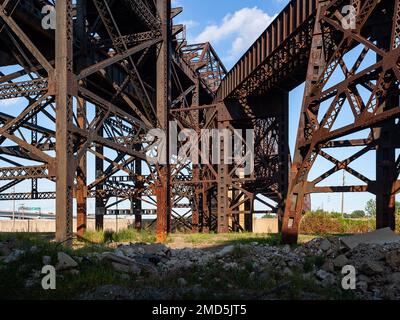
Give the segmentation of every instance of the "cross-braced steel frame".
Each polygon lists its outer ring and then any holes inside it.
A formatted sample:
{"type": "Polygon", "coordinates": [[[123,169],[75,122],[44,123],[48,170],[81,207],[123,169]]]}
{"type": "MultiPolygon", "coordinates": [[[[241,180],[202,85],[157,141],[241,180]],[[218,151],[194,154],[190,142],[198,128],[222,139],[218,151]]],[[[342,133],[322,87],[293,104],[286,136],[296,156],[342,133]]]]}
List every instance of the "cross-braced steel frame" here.
{"type": "Polygon", "coordinates": [[[291,173],[292,177],[283,218],[283,236],[285,242],[296,242],[303,207],[304,197],[308,193],[337,191],[342,192],[353,192],[368,191],[376,195],[377,203],[377,228],[389,227],[395,229],[395,197],[400,185],[395,149],[399,147],[400,140],[396,133],[399,128],[399,46],[400,6],[399,1],[383,1],[370,0],[362,1],[319,1],[311,48],[311,54],[307,74],[304,98],[291,173]],[[375,181],[365,176],[351,165],[370,150],[376,150],[376,177],[375,181]],[[340,170],[344,170],[361,181],[360,185],[349,185],[340,187],[318,186],[323,181],[340,170]],[[314,180],[308,182],[308,176],[318,157],[322,157],[334,164],[332,168],[314,180]],[[354,26],[345,29],[340,13],[344,4],[351,4],[356,8],[354,26]],[[332,148],[355,147],[360,147],[357,152],[342,161],[326,150],[332,148]],[[347,125],[335,124],[346,106],[350,108],[352,115],[351,121],[347,125]],[[366,139],[353,139],[350,135],[366,129],[369,133],[366,139]],[[344,57],[353,51],[357,58],[349,64],[344,57]],[[371,62],[364,64],[369,52],[376,58],[371,62]],[[335,77],[335,73],[341,73],[342,78],[335,77]]]}
{"type": "MultiPolygon", "coordinates": [[[[399,188],[400,159],[395,158],[399,142],[396,132],[399,128],[399,88],[400,0],[330,0],[292,0],[232,69],[227,72],[210,43],[188,44],[185,38],[185,26],[174,24],[174,18],[182,12],[182,8],[172,8],[169,0],[80,0],[74,1],[0,0],[0,67],[0,100],[14,102],[2,105],[0,112],[0,182],[0,200],[56,199],[56,239],[61,242],[70,242],[73,236],[73,199],[76,199],[77,233],[81,237],[87,228],[87,198],[95,199],[96,228],[102,229],[105,213],[118,213],[114,206],[124,201],[130,201],[130,213],[135,216],[135,228],[142,229],[142,214],[154,214],[158,241],[164,241],[168,232],[175,230],[190,230],[194,232],[251,230],[256,200],[279,214],[283,240],[288,243],[296,241],[302,213],[310,208],[310,194],[317,192],[371,192],[377,196],[377,227],[394,227],[394,200],[399,188]],[[152,128],[162,129],[168,137],[193,129],[199,137],[213,130],[229,131],[254,129],[254,170],[249,173],[225,158],[224,154],[229,138],[217,134],[220,163],[215,165],[211,146],[199,145],[198,161],[180,161],[169,157],[170,141],[158,146],[147,135],[152,128]],[[289,148],[289,92],[305,81],[305,91],[293,160],[289,148]],[[376,152],[376,179],[364,176],[353,164],[368,152],[376,152]],[[327,186],[323,181],[342,170],[360,180],[361,185],[343,186],[327,186]],[[332,163],[332,169],[309,182],[310,173],[319,157],[332,163]],[[356,14],[354,28],[344,28],[342,10],[345,5],[355,6],[356,14]],[[56,15],[55,30],[43,28],[43,6],[56,15]],[[357,151],[346,159],[340,159],[330,150],[358,146],[357,151]],[[30,181],[30,193],[10,193],[11,187],[30,181]],[[149,162],[149,154],[161,154],[162,149],[168,155],[162,163],[149,162]],[[337,120],[347,107],[352,117],[344,127],[337,120]],[[351,138],[350,134],[368,130],[365,138],[351,138]],[[43,190],[42,180],[47,180],[46,188],[54,184],[54,190],[43,190]],[[348,55],[355,57],[350,64],[348,55]]],[[[182,138],[180,148],[188,142],[182,138]]]]}
{"type": "MultiPolygon", "coordinates": [[[[76,198],[77,234],[83,235],[87,227],[87,198],[95,198],[96,227],[102,229],[104,215],[117,204],[125,200],[131,201],[131,213],[135,215],[135,227],[141,229],[141,215],[156,212],[157,238],[162,242],[169,230],[183,226],[192,229],[192,222],[180,210],[193,211],[192,198],[196,189],[191,186],[178,186],[179,182],[192,173],[192,167],[181,168],[169,163],[158,165],[147,162],[153,142],[146,139],[148,131],[154,128],[164,129],[168,135],[169,121],[174,118],[170,111],[212,102],[215,90],[226,71],[210,44],[202,44],[204,51],[201,66],[185,58],[184,26],[173,25],[173,20],[183,8],[171,8],[170,1],[112,0],[44,1],[0,1],[1,65],[13,69],[7,74],[1,74],[0,95],[2,100],[18,98],[18,115],[7,110],[1,114],[1,160],[8,165],[1,168],[0,178],[7,183],[1,186],[1,200],[24,199],[56,199],[56,239],[62,242],[71,240],[73,233],[73,198],[76,198]],[[32,180],[32,192],[11,194],[10,188],[26,180],[32,180]],[[56,26],[49,29],[43,27],[43,20],[49,18],[41,12],[45,5],[49,14],[54,13],[56,26]],[[54,192],[38,190],[38,179],[46,179],[56,184],[54,192]],[[94,181],[88,181],[88,169],[94,169],[94,181]],[[155,206],[155,210],[143,210],[143,202],[155,206]],[[190,196],[190,202],[181,202],[190,196]]],[[[191,119],[188,127],[193,127],[197,120],[191,119]]]]}

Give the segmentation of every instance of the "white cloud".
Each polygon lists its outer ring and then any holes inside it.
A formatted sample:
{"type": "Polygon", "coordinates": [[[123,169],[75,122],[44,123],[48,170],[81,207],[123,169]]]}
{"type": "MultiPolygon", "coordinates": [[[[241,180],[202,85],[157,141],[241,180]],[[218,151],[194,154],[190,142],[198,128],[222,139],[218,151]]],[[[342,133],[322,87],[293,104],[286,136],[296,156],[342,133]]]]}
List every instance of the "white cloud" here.
{"type": "Polygon", "coordinates": [[[257,7],[250,8],[246,7],[235,12],[235,13],[226,15],[220,24],[212,24],[207,26],[194,40],[194,42],[210,42],[214,44],[218,44],[224,41],[228,41],[232,44],[228,50],[226,59],[231,61],[236,59],[241,56],[260,35],[274,19],[277,15],[271,16],[257,7]]]}
{"type": "Polygon", "coordinates": [[[181,24],[186,25],[186,28],[189,29],[196,27],[199,25],[199,22],[192,20],[183,20],[185,21],[180,21],[176,24],[181,24]]]}
{"type": "Polygon", "coordinates": [[[181,0],[172,0],[171,3],[171,7],[177,7],[182,5],[180,1],[181,0]]]}
{"type": "Polygon", "coordinates": [[[0,101],[0,106],[5,107],[14,106],[16,105],[24,102],[24,98],[22,98],[18,97],[18,98],[5,99],[0,101]]]}

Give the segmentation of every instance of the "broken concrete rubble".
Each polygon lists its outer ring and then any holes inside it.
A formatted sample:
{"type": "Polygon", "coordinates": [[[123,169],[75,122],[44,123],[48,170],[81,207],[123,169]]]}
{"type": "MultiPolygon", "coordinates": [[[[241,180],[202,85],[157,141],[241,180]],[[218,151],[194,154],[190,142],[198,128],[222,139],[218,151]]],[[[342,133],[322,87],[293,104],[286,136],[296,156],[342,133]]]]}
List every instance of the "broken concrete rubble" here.
{"type": "Polygon", "coordinates": [[[25,250],[13,249],[10,254],[3,259],[3,262],[7,264],[10,263],[14,262],[20,259],[25,253],[25,250]]]}
{"type": "Polygon", "coordinates": [[[400,270],[400,250],[395,251],[387,252],[385,256],[386,261],[390,267],[394,268],[392,269],[400,270]]]}
{"type": "Polygon", "coordinates": [[[335,267],[342,268],[346,265],[348,264],[348,260],[346,256],[343,254],[341,255],[340,255],[333,260],[333,263],[335,267]]]}
{"type": "Polygon", "coordinates": [[[140,268],[133,264],[128,265],[124,264],[121,264],[116,262],[112,262],[112,265],[115,270],[119,272],[131,274],[135,275],[139,275],[141,271],[140,268]]]}
{"type": "Polygon", "coordinates": [[[341,238],[342,243],[349,249],[353,249],[360,244],[379,244],[381,245],[393,243],[400,243],[400,236],[393,231],[389,228],[383,228],[385,229],[380,229],[370,232],[341,238]]]}
{"type": "Polygon", "coordinates": [[[324,239],[320,245],[320,249],[324,251],[328,251],[331,247],[331,242],[329,240],[325,239],[324,239]]]}
{"type": "Polygon", "coordinates": [[[384,272],[384,268],[383,267],[379,262],[375,261],[367,261],[362,267],[362,272],[367,275],[373,275],[380,274],[384,272]]]}
{"type": "MultiPolygon", "coordinates": [[[[205,281],[210,282],[204,270],[217,269],[224,273],[241,273],[249,282],[266,283],[273,283],[273,287],[280,288],[282,283],[290,283],[300,278],[325,288],[335,288],[341,290],[342,268],[346,265],[354,266],[356,273],[356,289],[353,294],[362,299],[378,299],[393,298],[400,299],[400,242],[387,240],[377,239],[376,232],[374,237],[364,235],[365,243],[351,237],[341,238],[337,237],[317,238],[296,247],[266,245],[262,243],[233,244],[212,248],[194,248],[172,249],[164,245],[140,244],[118,245],[103,253],[89,253],[82,257],[72,257],[65,253],[59,251],[57,269],[77,275],[84,270],[83,265],[89,263],[109,264],[125,281],[147,281],[153,279],[150,283],[176,276],[172,281],[177,287],[173,295],[193,290],[204,294],[205,281]],[[194,273],[198,275],[194,280],[186,275],[194,273]]],[[[30,246],[24,251],[0,242],[0,248],[8,248],[1,251],[9,254],[1,260],[13,261],[22,257],[24,253],[31,254],[30,246]]],[[[233,290],[241,290],[238,285],[228,281],[222,276],[213,278],[214,284],[222,283],[233,290]]],[[[270,299],[286,288],[265,293],[263,297],[270,299]]],[[[51,264],[51,257],[39,255],[44,264],[51,264]]],[[[38,284],[32,276],[26,284],[29,288],[38,284]]],[[[304,297],[314,297],[312,292],[304,292],[304,297]]],[[[39,246],[34,252],[45,254],[39,246]]]]}
{"type": "Polygon", "coordinates": [[[235,247],[236,246],[230,245],[228,246],[227,246],[220,250],[217,254],[218,257],[223,257],[230,254],[234,251],[235,247]]]}
{"type": "Polygon", "coordinates": [[[56,266],[56,270],[58,271],[62,271],[76,268],[78,267],[78,263],[71,257],[67,254],[63,252],[58,252],[57,256],[58,258],[58,262],[56,266]]]}

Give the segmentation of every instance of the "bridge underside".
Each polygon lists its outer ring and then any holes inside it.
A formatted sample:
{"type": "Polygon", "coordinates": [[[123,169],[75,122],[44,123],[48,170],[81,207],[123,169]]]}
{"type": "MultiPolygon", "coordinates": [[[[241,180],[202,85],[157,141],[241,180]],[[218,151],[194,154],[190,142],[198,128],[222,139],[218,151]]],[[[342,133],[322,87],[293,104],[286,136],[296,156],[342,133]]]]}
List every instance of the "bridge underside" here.
{"type": "Polygon", "coordinates": [[[140,229],[143,214],[155,215],[158,240],[164,241],[167,233],[176,230],[190,230],[195,232],[252,230],[252,219],[255,213],[278,213],[284,242],[296,242],[302,214],[311,208],[310,195],[314,193],[343,192],[370,192],[377,196],[377,228],[394,227],[395,194],[399,191],[400,158],[396,151],[400,146],[399,131],[400,0],[292,0],[234,67],[228,73],[209,43],[188,44],[185,38],[185,26],[173,23],[183,8],[172,8],[168,0],[100,0],[56,1],[54,10],[46,1],[0,0],[0,97],[2,101],[0,115],[0,200],[56,200],[57,241],[68,242],[73,238],[72,222],[74,198],[78,220],[77,235],[82,236],[86,230],[87,198],[95,199],[96,228],[102,229],[105,214],[127,213],[117,209],[120,203],[130,201],[130,214],[135,215],[135,228],[140,229]],[[305,89],[293,158],[289,149],[289,92],[305,81],[305,89]],[[148,135],[155,128],[162,129],[167,137],[177,135],[183,153],[168,157],[174,145],[168,138],[162,144],[148,135]],[[375,157],[376,177],[367,177],[357,162],[372,151],[375,157]],[[329,185],[329,178],[343,171],[355,178],[360,184],[335,186],[329,185]],[[43,5],[57,14],[55,29],[43,29],[43,5]],[[232,157],[224,157],[235,138],[239,137],[241,164],[232,163],[232,157]],[[354,7],[356,18],[343,24],[342,8],[348,4],[354,7]],[[216,147],[191,141],[188,132],[205,141],[217,137],[217,153],[209,152],[216,147]],[[329,162],[331,168],[314,178],[312,172],[321,160],[329,162]],[[29,188],[30,192],[10,192],[17,185],[29,188]],[[167,152],[164,162],[150,161],[154,155],[160,156],[167,152]],[[336,150],[347,149],[348,158],[339,157],[336,150]],[[267,208],[259,211],[256,203],[267,208]],[[192,149],[200,151],[193,156],[192,149]]]}
{"type": "MultiPolygon", "coordinates": [[[[293,159],[290,164],[288,189],[283,192],[284,201],[279,203],[280,223],[284,243],[296,242],[302,215],[309,209],[311,193],[350,192],[369,192],[377,196],[377,228],[395,228],[395,196],[399,191],[399,154],[400,140],[396,133],[399,128],[399,49],[400,1],[291,1],[291,2],[273,23],[226,76],[217,94],[219,98],[236,106],[229,109],[235,118],[265,119],[263,114],[272,109],[274,113],[285,114],[287,105],[277,105],[270,95],[276,94],[280,97],[305,81],[305,88],[293,159]],[[337,178],[344,171],[351,182],[347,184],[332,185],[332,176],[337,178]],[[354,18],[343,17],[347,12],[343,8],[350,5],[354,10],[354,18]],[[371,157],[375,159],[372,170],[364,170],[362,163],[371,163],[371,157]],[[315,174],[315,168],[321,169],[321,165],[329,168],[323,173],[315,174]],[[376,171],[376,177],[368,176],[365,171],[376,171]]],[[[287,173],[288,158],[276,167],[276,172],[287,173]]],[[[286,149],[278,152],[281,157],[290,151],[286,149]]]]}

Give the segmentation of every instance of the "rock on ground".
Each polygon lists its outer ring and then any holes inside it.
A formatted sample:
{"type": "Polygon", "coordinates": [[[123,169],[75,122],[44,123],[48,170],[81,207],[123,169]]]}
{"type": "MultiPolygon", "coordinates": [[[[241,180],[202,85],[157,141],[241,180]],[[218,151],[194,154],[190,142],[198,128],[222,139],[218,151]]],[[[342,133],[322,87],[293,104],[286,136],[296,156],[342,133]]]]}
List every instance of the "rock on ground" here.
{"type": "Polygon", "coordinates": [[[56,266],[56,270],[59,271],[67,270],[76,268],[78,267],[78,263],[71,257],[67,254],[63,252],[58,252],[57,256],[58,258],[58,262],[56,266]]]}

